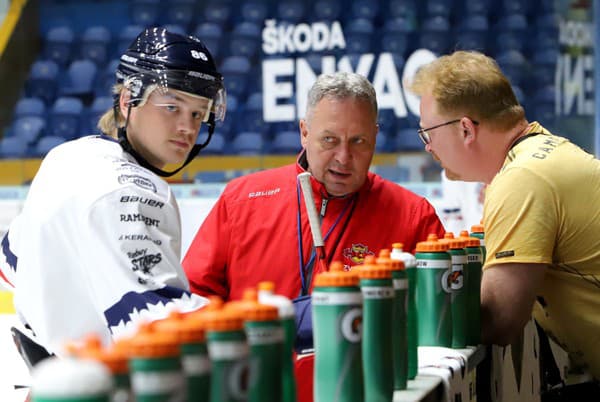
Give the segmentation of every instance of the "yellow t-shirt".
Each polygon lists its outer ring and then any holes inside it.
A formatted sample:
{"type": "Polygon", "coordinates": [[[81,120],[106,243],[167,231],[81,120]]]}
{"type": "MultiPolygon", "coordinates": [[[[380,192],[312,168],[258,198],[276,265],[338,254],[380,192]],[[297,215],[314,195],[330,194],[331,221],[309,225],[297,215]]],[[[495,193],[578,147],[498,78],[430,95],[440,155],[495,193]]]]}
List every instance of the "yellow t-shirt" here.
{"type": "Polygon", "coordinates": [[[484,205],[484,218],[487,258],[484,269],[494,264],[513,263],[537,263],[550,264],[533,312],[534,316],[547,333],[569,352],[575,364],[585,364],[596,379],[600,379],[600,161],[564,138],[552,135],[536,122],[529,126],[528,133],[542,133],[523,140],[510,150],[501,170],[487,188],[484,205]]]}

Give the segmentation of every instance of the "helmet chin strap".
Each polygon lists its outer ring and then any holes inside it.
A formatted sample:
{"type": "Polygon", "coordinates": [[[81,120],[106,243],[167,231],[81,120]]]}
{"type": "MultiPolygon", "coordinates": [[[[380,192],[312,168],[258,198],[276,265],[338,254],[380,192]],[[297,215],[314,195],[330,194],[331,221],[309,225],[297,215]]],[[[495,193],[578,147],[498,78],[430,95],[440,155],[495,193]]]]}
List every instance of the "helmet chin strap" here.
{"type": "MultiPolygon", "coordinates": [[[[127,115],[125,125],[117,128],[118,141],[123,150],[132,155],[140,165],[146,168],[161,177],[171,177],[180,171],[194,159],[202,149],[206,147],[211,140],[215,127],[214,115],[211,114],[207,123],[208,127],[208,138],[203,144],[195,144],[192,148],[183,164],[178,168],[172,171],[164,171],[152,165],[132,147],[128,139],[126,130],[128,125],[130,113],[132,105],[128,104],[127,115]]],[[[117,111],[115,107],[115,122],[116,120],[117,111]]]]}

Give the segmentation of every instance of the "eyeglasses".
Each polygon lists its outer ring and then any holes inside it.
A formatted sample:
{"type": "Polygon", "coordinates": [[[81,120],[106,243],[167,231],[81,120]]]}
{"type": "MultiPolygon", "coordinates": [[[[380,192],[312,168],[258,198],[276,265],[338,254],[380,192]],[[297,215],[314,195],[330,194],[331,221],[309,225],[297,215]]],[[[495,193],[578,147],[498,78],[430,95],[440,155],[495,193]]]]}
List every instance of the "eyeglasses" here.
{"type": "MultiPolygon", "coordinates": [[[[422,142],[426,145],[430,143],[431,141],[429,133],[429,131],[448,125],[456,123],[461,121],[461,119],[456,119],[450,121],[433,126],[428,128],[424,128],[418,129],[418,131],[417,132],[422,142]]],[[[471,120],[473,124],[477,125],[479,124],[476,120],[471,120]]]]}

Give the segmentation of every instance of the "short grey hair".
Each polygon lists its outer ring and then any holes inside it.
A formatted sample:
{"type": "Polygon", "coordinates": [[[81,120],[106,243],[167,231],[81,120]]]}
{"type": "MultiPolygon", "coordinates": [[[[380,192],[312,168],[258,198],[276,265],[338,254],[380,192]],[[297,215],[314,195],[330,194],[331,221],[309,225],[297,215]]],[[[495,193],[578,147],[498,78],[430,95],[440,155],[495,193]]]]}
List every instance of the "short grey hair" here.
{"type": "Polygon", "coordinates": [[[363,76],[357,73],[341,72],[336,72],[332,74],[322,74],[318,76],[316,81],[310,89],[308,93],[308,97],[306,115],[307,121],[310,117],[311,112],[314,108],[323,98],[328,97],[336,99],[342,99],[353,98],[363,100],[367,102],[371,105],[375,119],[377,121],[378,111],[376,93],[371,83],[363,76]]]}

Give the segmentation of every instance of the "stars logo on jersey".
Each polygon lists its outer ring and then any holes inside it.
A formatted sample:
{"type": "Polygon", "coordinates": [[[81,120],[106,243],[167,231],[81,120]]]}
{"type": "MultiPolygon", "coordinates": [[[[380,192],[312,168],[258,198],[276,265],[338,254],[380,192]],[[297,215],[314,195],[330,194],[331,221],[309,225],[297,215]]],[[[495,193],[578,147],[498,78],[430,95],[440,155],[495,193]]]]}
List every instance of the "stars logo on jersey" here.
{"type": "Polygon", "coordinates": [[[357,244],[352,244],[352,246],[343,250],[343,256],[351,262],[351,265],[359,265],[363,263],[366,256],[371,255],[375,255],[375,253],[369,250],[368,246],[359,243],[357,244]]]}
{"type": "Polygon", "coordinates": [[[161,253],[151,254],[147,253],[147,249],[137,249],[133,252],[127,252],[128,256],[131,260],[132,265],[131,269],[138,274],[138,282],[141,284],[147,284],[153,275],[152,270],[156,265],[162,261],[162,257],[161,253]]]}

